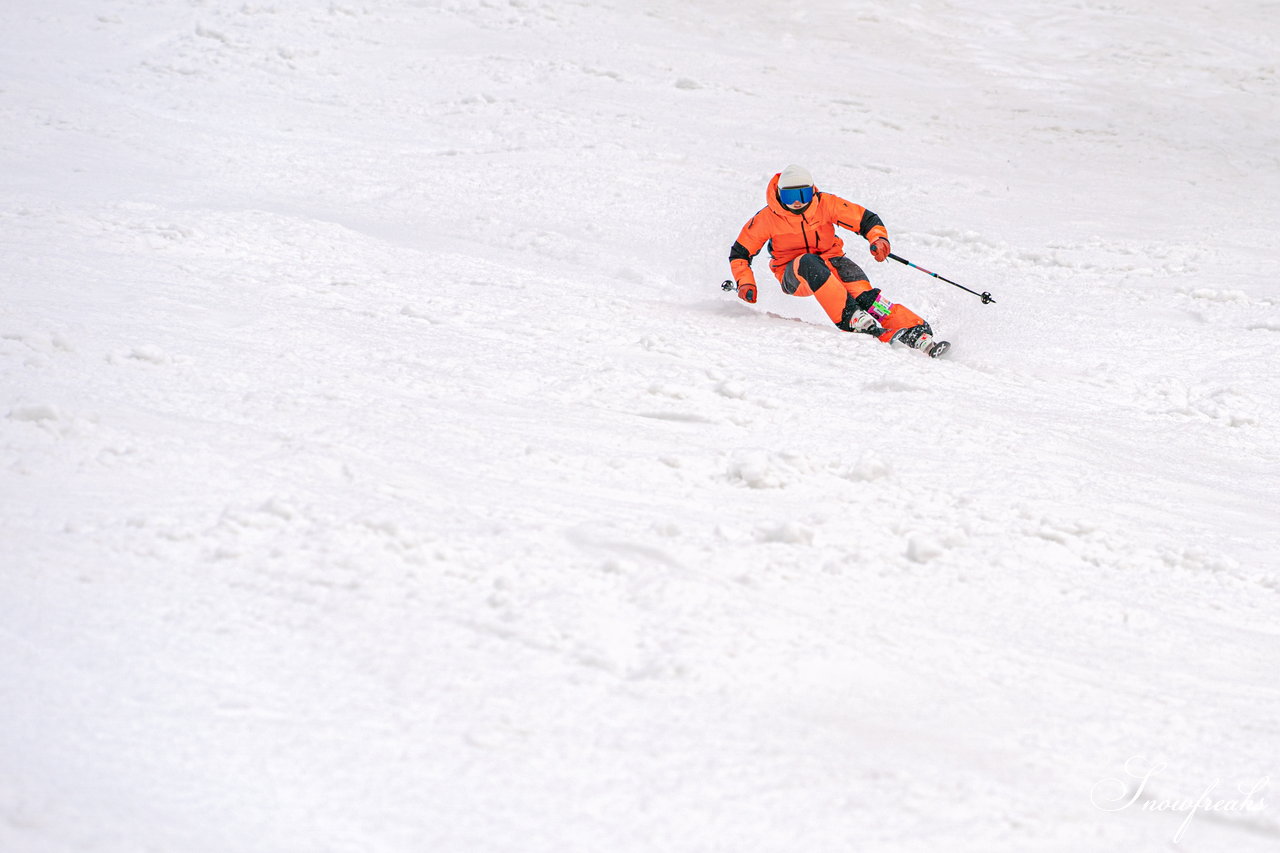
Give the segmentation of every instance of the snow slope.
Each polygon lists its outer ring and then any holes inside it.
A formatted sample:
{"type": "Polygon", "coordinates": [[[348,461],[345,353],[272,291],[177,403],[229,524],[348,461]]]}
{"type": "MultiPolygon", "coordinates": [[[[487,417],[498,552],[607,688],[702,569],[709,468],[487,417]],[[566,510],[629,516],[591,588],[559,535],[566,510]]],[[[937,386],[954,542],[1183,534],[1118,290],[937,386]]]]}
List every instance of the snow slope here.
{"type": "Polygon", "coordinates": [[[1280,849],[1275,773],[1280,772],[1280,488],[1277,267],[1280,262],[1280,32],[1275,3],[838,2],[374,0],[368,2],[57,0],[0,7],[0,851],[176,851],[1259,851],[1280,849]],[[944,362],[833,330],[814,301],[783,296],[758,258],[761,302],[751,307],[720,292],[729,247],[772,174],[791,161],[885,218],[896,253],[998,298],[992,306],[898,264],[875,264],[852,234],[848,252],[888,294],[926,316],[956,346],[944,362]]]}

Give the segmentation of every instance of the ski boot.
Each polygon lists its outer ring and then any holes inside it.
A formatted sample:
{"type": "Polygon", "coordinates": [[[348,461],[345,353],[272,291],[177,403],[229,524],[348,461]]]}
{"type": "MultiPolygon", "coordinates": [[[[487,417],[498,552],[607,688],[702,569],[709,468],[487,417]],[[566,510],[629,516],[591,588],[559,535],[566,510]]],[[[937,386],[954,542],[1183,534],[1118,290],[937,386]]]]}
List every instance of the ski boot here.
{"type": "Polygon", "coordinates": [[[872,335],[878,337],[886,331],[872,315],[864,310],[858,309],[851,312],[838,326],[847,331],[872,335]]]}
{"type": "Polygon", "coordinates": [[[936,358],[944,354],[951,346],[949,342],[935,339],[931,328],[926,321],[919,325],[899,330],[890,338],[890,343],[899,343],[924,352],[932,358],[936,358]]]}

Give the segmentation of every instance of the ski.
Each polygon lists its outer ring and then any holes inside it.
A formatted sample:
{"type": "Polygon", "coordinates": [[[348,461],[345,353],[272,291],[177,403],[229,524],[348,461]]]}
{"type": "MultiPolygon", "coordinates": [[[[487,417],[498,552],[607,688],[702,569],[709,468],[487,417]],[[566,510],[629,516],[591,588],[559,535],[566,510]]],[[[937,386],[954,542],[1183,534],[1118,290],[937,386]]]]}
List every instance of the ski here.
{"type": "MultiPolygon", "coordinates": [[[[901,343],[913,349],[920,349],[932,358],[937,358],[945,354],[951,347],[951,342],[943,340],[934,341],[918,347],[916,340],[929,334],[928,325],[924,324],[923,328],[914,327],[925,333],[913,335],[910,342],[900,340],[906,330],[900,330],[890,339],[889,344],[901,343]]],[[[838,327],[850,332],[868,334],[877,337],[885,333],[885,329],[879,326],[874,316],[863,310],[859,310],[850,318],[847,326],[838,324],[838,327]]],[[[733,280],[724,280],[721,285],[721,289],[727,292],[737,292],[738,286],[733,280]]]]}

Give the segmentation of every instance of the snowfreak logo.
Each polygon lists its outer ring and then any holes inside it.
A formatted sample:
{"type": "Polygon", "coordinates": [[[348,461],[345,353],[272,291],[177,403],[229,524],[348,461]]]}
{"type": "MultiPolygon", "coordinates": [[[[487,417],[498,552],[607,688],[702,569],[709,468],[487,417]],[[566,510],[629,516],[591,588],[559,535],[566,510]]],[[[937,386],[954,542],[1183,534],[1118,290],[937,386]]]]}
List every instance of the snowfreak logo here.
{"type": "Polygon", "coordinates": [[[1124,764],[1125,778],[1110,778],[1099,781],[1092,789],[1090,798],[1095,807],[1107,812],[1118,812],[1131,808],[1141,800],[1139,807],[1142,811],[1186,813],[1172,839],[1175,844],[1180,843],[1194,816],[1199,813],[1234,813],[1255,814],[1265,809],[1266,805],[1260,796],[1270,787],[1270,777],[1263,777],[1255,783],[1238,784],[1233,792],[1222,789],[1222,780],[1216,779],[1206,786],[1196,799],[1156,799],[1146,792],[1152,777],[1167,766],[1164,762],[1150,764],[1141,756],[1133,756],[1124,764]]]}

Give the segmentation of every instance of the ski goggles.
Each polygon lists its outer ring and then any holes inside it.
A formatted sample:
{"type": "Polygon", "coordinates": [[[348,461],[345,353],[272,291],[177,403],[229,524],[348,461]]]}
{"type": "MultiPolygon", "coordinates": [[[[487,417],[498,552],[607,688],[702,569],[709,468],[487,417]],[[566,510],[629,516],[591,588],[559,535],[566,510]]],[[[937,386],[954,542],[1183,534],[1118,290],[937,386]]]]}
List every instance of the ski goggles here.
{"type": "Polygon", "coordinates": [[[806,187],[788,188],[779,189],[779,196],[782,203],[787,206],[800,202],[807,204],[812,200],[814,193],[814,189],[811,185],[806,187]]]}

